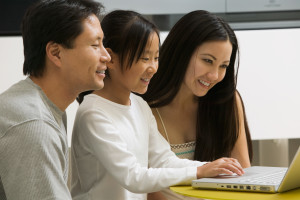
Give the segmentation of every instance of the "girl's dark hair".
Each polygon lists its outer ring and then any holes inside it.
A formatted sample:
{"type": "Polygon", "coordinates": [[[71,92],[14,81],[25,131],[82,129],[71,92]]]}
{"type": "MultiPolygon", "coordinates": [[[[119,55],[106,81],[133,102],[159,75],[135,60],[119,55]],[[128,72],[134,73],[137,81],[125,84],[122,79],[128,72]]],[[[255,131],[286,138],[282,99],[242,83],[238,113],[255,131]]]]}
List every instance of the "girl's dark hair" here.
{"type": "MultiPolygon", "coordinates": [[[[114,53],[118,54],[121,68],[122,71],[128,69],[132,66],[133,62],[137,62],[141,56],[145,49],[149,38],[152,33],[156,33],[159,37],[159,31],[157,27],[153,23],[149,21],[140,14],[136,12],[127,10],[116,10],[107,14],[102,20],[101,25],[104,35],[103,44],[105,48],[110,48],[114,53]]],[[[84,96],[92,92],[93,91],[89,91],[80,94],[77,100],[80,104],[83,100],[84,96]]],[[[107,76],[109,79],[109,71],[108,70],[107,76]]]]}
{"type": "Polygon", "coordinates": [[[83,30],[83,20],[94,14],[95,15],[100,18],[100,13],[103,6],[99,3],[92,0],[39,0],[27,9],[22,21],[22,33],[24,48],[24,58],[23,71],[24,75],[29,75],[37,77],[42,76],[44,71],[45,66],[46,46],[48,42],[53,42],[61,44],[67,48],[73,48],[73,43],[77,36],[81,34],[83,30]]]}
{"type": "Polygon", "coordinates": [[[103,19],[101,23],[102,28],[105,36],[103,42],[104,48],[110,48],[114,53],[118,54],[120,61],[121,68],[122,70],[130,68],[134,61],[137,62],[141,56],[147,44],[149,37],[152,33],[156,33],[159,37],[159,32],[157,27],[137,12],[125,10],[115,10],[106,15],[103,19]]]}
{"type": "MultiPolygon", "coordinates": [[[[238,137],[239,129],[239,122],[236,98],[237,91],[236,86],[237,73],[235,76],[235,64],[237,64],[237,72],[239,63],[238,52],[238,43],[235,34],[228,24],[215,15],[206,11],[198,10],[189,13],[182,17],[174,26],[169,33],[160,50],[159,68],[156,74],[151,80],[148,90],[142,97],[148,102],[151,107],[161,107],[170,103],[174,98],[178,92],[183,82],[189,62],[193,54],[202,43],[209,41],[224,41],[229,40],[233,47],[229,66],[226,71],[226,74],[223,80],[217,84],[203,97],[198,97],[198,104],[196,134],[196,146],[194,160],[211,161],[224,156],[230,156],[238,137]]],[[[252,160],[252,144],[246,118],[245,119],[245,126],[250,160],[252,160]]]]}

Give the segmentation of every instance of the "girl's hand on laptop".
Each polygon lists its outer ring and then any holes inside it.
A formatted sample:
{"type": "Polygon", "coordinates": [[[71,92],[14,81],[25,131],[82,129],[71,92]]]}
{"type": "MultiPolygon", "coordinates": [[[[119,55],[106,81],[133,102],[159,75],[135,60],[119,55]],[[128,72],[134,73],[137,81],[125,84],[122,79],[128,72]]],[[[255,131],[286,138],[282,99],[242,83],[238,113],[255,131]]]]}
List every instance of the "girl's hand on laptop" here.
{"type": "Polygon", "coordinates": [[[198,180],[200,178],[214,177],[217,176],[221,174],[233,175],[234,173],[238,175],[243,175],[244,173],[244,171],[240,164],[236,159],[232,158],[228,158],[224,157],[208,163],[197,168],[197,176],[198,180]]]}

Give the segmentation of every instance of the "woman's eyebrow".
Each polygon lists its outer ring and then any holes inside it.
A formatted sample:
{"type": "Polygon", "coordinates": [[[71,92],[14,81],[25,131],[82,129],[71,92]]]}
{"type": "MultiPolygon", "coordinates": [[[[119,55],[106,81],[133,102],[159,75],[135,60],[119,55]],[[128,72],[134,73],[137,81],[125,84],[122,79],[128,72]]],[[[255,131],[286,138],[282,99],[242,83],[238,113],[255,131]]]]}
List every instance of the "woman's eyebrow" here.
{"type": "Polygon", "coordinates": [[[199,54],[202,55],[209,56],[213,58],[215,60],[217,60],[217,58],[210,54],[199,54]]]}

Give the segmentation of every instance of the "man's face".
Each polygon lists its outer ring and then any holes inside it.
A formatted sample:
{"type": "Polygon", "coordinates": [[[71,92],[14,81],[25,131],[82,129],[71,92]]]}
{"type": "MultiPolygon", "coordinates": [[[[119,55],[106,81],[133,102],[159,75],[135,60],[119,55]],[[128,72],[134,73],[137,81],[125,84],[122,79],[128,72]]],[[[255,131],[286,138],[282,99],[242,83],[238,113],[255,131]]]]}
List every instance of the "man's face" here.
{"type": "Polygon", "coordinates": [[[60,52],[62,64],[62,72],[65,79],[64,81],[73,91],[78,93],[89,90],[96,90],[100,89],[104,87],[103,79],[105,78],[106,62],[110,61],[110,56],[104,47],[102,42],[104,35],[100,23],[98,19],[95,15],[91,15],[86,19],[82,21],[83,28],[83,32],[74,40],[73,44],[73,48],[70,49],[66,48],[62,48],[61,52],[60,52]]]}

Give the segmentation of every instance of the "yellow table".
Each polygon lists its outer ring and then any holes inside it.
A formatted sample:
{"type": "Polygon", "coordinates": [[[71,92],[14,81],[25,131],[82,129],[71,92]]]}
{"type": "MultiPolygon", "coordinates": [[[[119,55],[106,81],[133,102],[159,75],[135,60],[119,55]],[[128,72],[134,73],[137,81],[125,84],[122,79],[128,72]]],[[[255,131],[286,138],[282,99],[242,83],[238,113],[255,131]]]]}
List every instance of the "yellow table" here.
{"type": "Polygon", "coordinates": [[[182,195],[200,198],[218,200],[300,200],[300,188],[282,193],[269,194],[265,193],[243,192],[222,191],[206,190],[193,189],[191,186],[174,186],[169,188],[171,189],[171,190],[182,195]]]}

